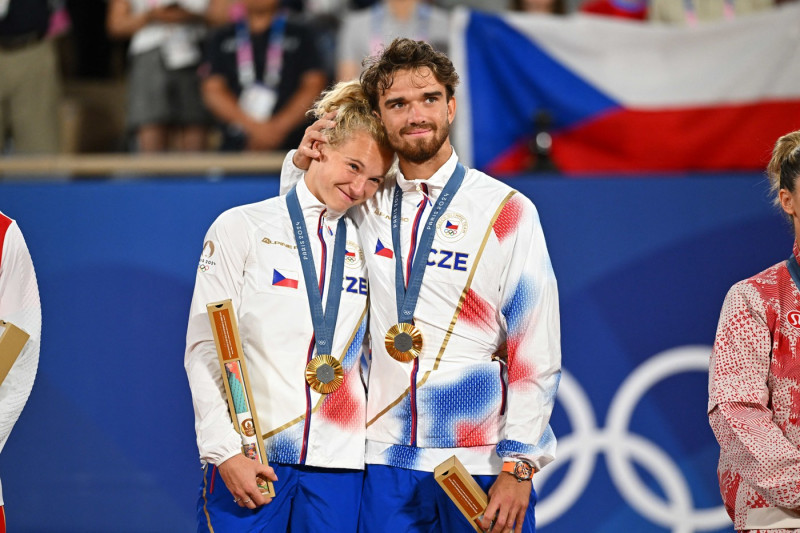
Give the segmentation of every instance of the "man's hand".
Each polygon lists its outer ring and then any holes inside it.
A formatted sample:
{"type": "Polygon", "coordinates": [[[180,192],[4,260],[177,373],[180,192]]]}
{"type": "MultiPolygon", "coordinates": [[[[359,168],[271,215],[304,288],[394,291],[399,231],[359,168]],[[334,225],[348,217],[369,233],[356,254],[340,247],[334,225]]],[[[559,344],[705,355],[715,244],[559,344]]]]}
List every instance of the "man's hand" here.
{"type": "Polygon", "coordinates": [[[489,500],[481,525],[484,530],[491,533],[505,533],[513,530],[517,533],[521,533],[526,512],[529,504],[532,487],[532,481],[524,481],[520,482],[512,475],[508,473],[500,473],[488,492],[489,500]],[[492,519],[496,517],[494,525],[491,527],[492,519]]]}
{"type": "Polygon", "coordinates": [[[318,143],[327,143],[327,138],[322,132],[322,130],[332,128],[336,124],[334,120],[337,112],[333,111],[325,115],[316,121],[306,129],[300,144],[292,159],[293,164],[298,168],[302,170],[308,170],[312,160],[318,160],[321,154],[318,149],[318,143]]]}
{"type": "Polygon", "coordinates": [[[271,502],[271,498],[262,495],[257,486],[257,475],[272,481],[277,481],[277,477],[272,468],[246,457],[241,453],[218,465],[218,469],[228,490],[233,494],[235,502],[241,507],[246,507],[250,509],[255,509],[260,506],[271,502]]]}

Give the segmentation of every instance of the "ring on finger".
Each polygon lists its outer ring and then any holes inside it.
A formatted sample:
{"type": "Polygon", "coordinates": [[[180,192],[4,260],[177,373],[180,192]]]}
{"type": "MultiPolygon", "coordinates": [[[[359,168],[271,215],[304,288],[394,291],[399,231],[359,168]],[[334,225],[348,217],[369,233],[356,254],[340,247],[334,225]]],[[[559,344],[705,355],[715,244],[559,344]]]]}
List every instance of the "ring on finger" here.
{"type": "Polygon", "coordinates": [[[238,503],[240,500],[240,498],[235,498],[233,499],[234,503],[238,503]]]}
{"type": "Polygon", "coordinates": [[[251,502],[252,500],[248,498],[248,499],[242,501],[242,503],[246,504],[251,502]]]}

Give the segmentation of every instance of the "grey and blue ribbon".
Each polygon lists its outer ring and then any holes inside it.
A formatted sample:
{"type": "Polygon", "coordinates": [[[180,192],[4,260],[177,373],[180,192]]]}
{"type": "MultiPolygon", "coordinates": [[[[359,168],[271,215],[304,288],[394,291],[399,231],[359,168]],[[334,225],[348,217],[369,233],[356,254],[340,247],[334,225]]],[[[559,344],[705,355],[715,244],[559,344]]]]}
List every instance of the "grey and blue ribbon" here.
{"type": "Polygon", "coordinates": [[[407,288],[404,279],[402,261],[400,229],[402,197],[403,193],[400,186],[396,185],[391,214],[392,230],[392,236],[396,265],[396,301],[399,323],[406,323],[412,322],[431,248],[433,241],[438,220],[443,214],[462,184],[466,171],[462,163],[458,163],[444,188],[434,204],[423,229],[413,260],[407,288]]]}
{"type": "Polygon", "coordinates": [[[346,227],[344,219],[340,217],[337,226],[327,301],[324,312],[322,306],[322,299],[318,286],[317,275],[306,226],[295,188],[286,195],[287,205],[300,258],[311,315],[315,338],[316,349],[318,354],[331,354],[333,338],[341,298],[344,261],[346,250],[346,227]]]}
{"type": "Polygon", "coordinates": [[[797,260],[793,253],[787,260],[786,264],[792,278],[799,291],[800,289],[800,266],[797,261],[797,260]]]}

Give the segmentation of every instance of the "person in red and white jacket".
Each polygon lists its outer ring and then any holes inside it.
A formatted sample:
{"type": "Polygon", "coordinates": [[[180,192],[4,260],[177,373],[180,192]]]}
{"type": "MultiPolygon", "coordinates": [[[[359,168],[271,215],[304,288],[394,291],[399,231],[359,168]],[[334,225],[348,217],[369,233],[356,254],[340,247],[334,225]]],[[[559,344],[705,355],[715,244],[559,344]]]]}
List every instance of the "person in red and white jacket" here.
{"type": "MultiPolygon", "coordinates": [[[[0,320],[13,324],[27,333],[29,338],[7,375],[0,385],[0,450],[1,452],[30,395],[38,367],[41,329],[41,309],[37,282],[31,257],[22,234],[16,222],[0,212],[0,320]]],[[[0,488],[0,533],[5,533],[5,512],[1,485],[0,488]]],[[[4,327],[0,324],[0,335],[4,327]]]]}
{"type": "Polygon", "coordinates": [[[797,361],[800,356],[800,246],[800,185],[800,130],[781,137],[776,143],[768,169],[769,180],[777,202],[793,225],[795,243],[790,258],[734,285],[727,294],[722,309],[710,362],[708,414],[711,426],[720,445],[718,472],[721,494],[726,509],[738,531],[778,533],[800,531],[800,368],[797,361]]]}

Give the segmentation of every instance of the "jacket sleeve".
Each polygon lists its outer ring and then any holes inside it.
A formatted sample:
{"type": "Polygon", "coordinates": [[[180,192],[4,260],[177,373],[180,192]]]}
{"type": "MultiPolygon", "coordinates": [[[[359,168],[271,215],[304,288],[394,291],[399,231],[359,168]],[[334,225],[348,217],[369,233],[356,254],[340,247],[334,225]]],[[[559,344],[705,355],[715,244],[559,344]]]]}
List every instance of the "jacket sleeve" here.
{"type": "MultiPolygon", "coordinates": [[[[5,231],[5,238],[0,237],[0,319],[12,323],[26,332],[29,338],[0,387],[0,451],[4,446],[10,433],[29,397],[37,371],[39,358],[41,329],[41,309],[37,282],[31,257],[21,232],[15,221],[5,231]]],[[[4,327],[0,326],[0,335],[4,327]]]]}
{"type": "Polygon", "coordinates": [[[500,278],[501,304],[501,321],[505,329],[507,353],[507,408],[504,438],[497,445],[497,454],[508,460],[527,459],[538,470],[554,459],[556,440],[549,423],[561,374],[560,323],[557,285],[537,212],[533,204],[518,192],[505,205],[494,225],[506,266],[500,278]]]}
{"type": "Polygon", "coordinates": [[[285,195],[304,177],[304,171],[295,166],[292,160],[294,154],[297,150],[290,150],[287,154],[284,160],[280,176],[280,184],[279,195],[285,195]]]}
{"type": "Polygon", "coordinates": [[[186,349],[184,363],[192,393],[198,449],[202,461],[218,465],[241,451],[241,439],[235,429],[230,415],[222,376],[206,306],[211,303],[231,298],[234,309],[238,309],[241,301],[244,267],[248,252],[248,231],[241,216],[229,210],[217,219],[206,234],[196,278],[188,325],[186,349]]]}
{"type": "Polygon", "coordinates": [[[709,415],[711,427],[720,445],[723,458],[719,474],[722,492],[726,507],[732,508],[735,503],[735,486],[739,484],[737,478],[742,478],[773,506],[794,509],[800,508],[800,451],[788,441],[772,419],[772,413],[764,405],[733,402],[727,402],[716,406],[709,415]]]}
{"type": "Polygon", "coordinates": [[[755,291],[750,289],[747,282],[739,282],[728,292],[722,310],[710,363],[709,400],[708,410],[710,423],[721,449],[719,473],[723,497],[727,507],[732,507],[740,477],[756,489],[771,505],[795,509],[800,507],[800,451],[787,438],[773,419],[768,382],[770,372],[772,336],[766,307],[755,291]]]}

